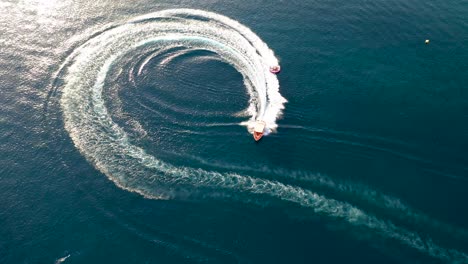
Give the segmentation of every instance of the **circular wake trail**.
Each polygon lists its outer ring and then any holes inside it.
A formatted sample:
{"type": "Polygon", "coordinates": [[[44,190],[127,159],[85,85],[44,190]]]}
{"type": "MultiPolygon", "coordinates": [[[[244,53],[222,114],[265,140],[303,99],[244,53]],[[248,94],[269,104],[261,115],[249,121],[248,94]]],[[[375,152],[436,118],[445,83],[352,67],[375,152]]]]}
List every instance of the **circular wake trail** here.
{"type": "Polygon", "coordinates": [[[189,197],[199,190],[208,189],[214,192],[225,192],[227,196],[231,195],[252,194],[265,195],[297,204],[306,207],[323,216],[341,220],[348,225],[366,229],[376,236],[396,240],[433,257],[452,262],[468,262],[468,257],[463,253],[438,246],[429,239],[423,239],[415,233],[373,216],[347,203],[327,198],[305,189],[273,181],[234,174],[215,172],[183,167],[178,167],[162,161],[149,154],[143,149],[133,144],[127,133],[113,121],[105,105],[104,88],[107,74],[123,56],[144,47],[151,46],[154,51],[180,47],[196,50],[206,50],[217,53],[222,59],[230,64],[242,74],[246,88],[250,96],[248,112],[252,118],[246,122],[249,127],[257,118],[266,121],[268,129],[273,131],[277,128],[276,119],[280,115],[286,101],[279,92],[279,84],[275,75],[269,72],[269,66],[279,64],[273,53],[262,40],[248,28],[229,18],[216,14],[199,10],[176,9],[158,12],[142,16],[111,28],[95,36],[74,51],[64,64],[64,82],[61,101],[65,126],[75,145],[86,158],[90,162],[118,186],[154,199],[168,199],[174,197],[189,197]]]}

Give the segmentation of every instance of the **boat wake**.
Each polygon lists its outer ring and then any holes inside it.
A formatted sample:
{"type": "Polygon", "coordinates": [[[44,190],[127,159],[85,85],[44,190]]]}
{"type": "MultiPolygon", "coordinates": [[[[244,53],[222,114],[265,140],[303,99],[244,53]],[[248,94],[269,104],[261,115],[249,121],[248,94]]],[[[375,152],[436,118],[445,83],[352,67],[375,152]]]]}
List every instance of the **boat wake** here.
{"type": "Polygon", "coordinates": [[[69,254],[56,260],[55,264],[59,264],[65,262],[71,255],[69,254]]]}
{"type": "MultiPolygon", "coordinates": [[[[338,220],[350,227],[367,230],[370,235],[397,241],[432,257],[451,262],[468,262],[468,256],[459,251],[438,246],[430,239],[421,237],[416,233],[377,217],[349,203],[325,197],[308,189],[271,180],[233,173],[223,173],[192,168],[175,166],[159,159],[133,143],[131,138],[122,127],[113,120],[105,104],[106,79],[110,70],[128,53],[149,47],[154,51],[151,56],[157,56],[159,50],[164,50],[181,48],[192,50],[206,50],[217,54],[243,75],[245,87],[250,97],[247,112],[251,118],[244,123],[251,131],[257,119],[265,120],[267,132],[277,129],[276,120],[280,115],[286,101],[279,92],[279,84],[276,75],[270,72],[270,65],[278,65],[277,59],[265,43],[249,29],[236,21],[214,13],[188,9],[174,9],[144,15],[121,24],[115,25],[93,37],[72,52],[63,65],[62,70],[64,83],[60,103],[63,111],[65,127],[77,148],[85,158],[118,186],[129,191],[135,192],[152,199],[163,199],[200,197],[200,193],[215,197],[223,196],[238,199],[251,195],[258,195],[290,202],[310,209],[318,215],[338,220]]],[[[143,60],[142,67],[148,62],[143,60]]],[[[137,72],[141,73],[143,69],[139,68],[137,72]]]]}

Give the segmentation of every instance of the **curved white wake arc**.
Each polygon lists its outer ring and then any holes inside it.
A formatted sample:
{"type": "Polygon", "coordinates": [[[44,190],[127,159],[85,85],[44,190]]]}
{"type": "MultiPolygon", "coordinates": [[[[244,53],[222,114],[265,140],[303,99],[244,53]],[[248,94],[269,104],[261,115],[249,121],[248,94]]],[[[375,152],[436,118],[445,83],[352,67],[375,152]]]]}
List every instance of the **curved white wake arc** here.
{"type": "MultiPolygon", "coordinates": [[[[254,33],[248,28],[236,21],[224,16],[217,14],[200,10],[188,9],[172,9],[144,15],[129,21],[134,23],[161,18],[173,19],[188,25],[192,31],[183,29],[182,24],[178,24],[178,28],[173,33],[183,33],[194,41],[197,36],[203,36],[210,40],[218,43],[218,48],[229,49],[228,53],[224,53],[214,47],[209,48],[209,50],[216,52],[237,69],[244,77],[246,86],[251,97],[250,104],[247,111],[252,118],[247,122],[242,123],[248,127],[251,132],[257,118],[266,121],[267,134],[277,128],[276,119],[280,116],[285,104],[287,101],[279,92],[279,83],[277,77],[269,71],[270,66],[279,64],[278,60],[271,49],[254,33]],[[230,56],[236,54],[235,58],[230,56]]],[[[209,47],[198,46],[198,48],[203,49],[209,47]]]]}
{"type": "Polygon", "coordinates": [[[276,126],[276,119],[284,107],[285,99],[280,95],[278,79],[268,71],[271,64],[277,64],[277,60],[271,50],[248,28],[229,18],[212,13],[198,10],[183,9],[162,11],[139,17],[124,24],[112,28],[91,39],[80,47],[69,57],[61,101],[66,129],[78,149],[92,164],[120,187],[153,198],[168,198],[201,188],[267,195],[311,208],[317,213],[325,216],[342,220],[352,226],[365,227],[377,235],[396,240],[431,256],[450,261],[467,261],[468,257],[463,253],[453,250],[448,250],[436,245],[429,240],[425,241],[416,234],[375,217],[347,203],[333,200],[304,189],[272,181],[234,174],[227,174],[174,166],[157,159],[132,143],[125,131],[114,122],[105,107],[103,89],[108,71],[126,54],[145,46],[151,45],[155,50],[176,47],[207,50],[217,53],[224,60],[232,65],[243,75],[246,88],[251,97],[249,109],[252,121],[259,119],[265,120],[269,129],[274,130],[276,126]]]}

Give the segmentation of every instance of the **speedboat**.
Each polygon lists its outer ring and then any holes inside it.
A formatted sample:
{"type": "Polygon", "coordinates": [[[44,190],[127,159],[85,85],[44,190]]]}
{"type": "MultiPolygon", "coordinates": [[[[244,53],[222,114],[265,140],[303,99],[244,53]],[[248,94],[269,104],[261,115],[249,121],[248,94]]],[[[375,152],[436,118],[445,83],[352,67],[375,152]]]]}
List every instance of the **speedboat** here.
{"type": "Polygon", "coordinates": [[[258,120],[257,120],[255,125],[254,130],[253,136],[255,140],[255,141],[259,141],[262,138],[266,124],[264,121],[258,120]]]}
{"type": "Polygon", "coordinates": [[[274,65],[276,66],[271,66],[270,68],[270,72],[274,74],[278,74],[281,70],[280,66],[278,65],[274,65]]]}

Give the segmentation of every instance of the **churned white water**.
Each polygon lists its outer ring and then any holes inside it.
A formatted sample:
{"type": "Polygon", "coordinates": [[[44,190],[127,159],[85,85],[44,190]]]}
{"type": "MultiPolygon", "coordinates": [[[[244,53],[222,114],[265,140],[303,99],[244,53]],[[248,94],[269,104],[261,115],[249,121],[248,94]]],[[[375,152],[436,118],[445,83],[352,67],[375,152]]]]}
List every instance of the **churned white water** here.
{"type": "Polygon", "coordinates": [[[73,52],[68,59],[61,101],[66,129],[69,133],[75,145],[88,160],[118,186],[154,199],[167,199],[190,196],[190,192],[200,188],[209,188],[219,192],[226,191],[232,196],[237,192],[241,193],[265,195],[297,204],[311,209],[319,215],[341,220],[351,226],[364,227],[375,235],[395,240],[431,256],[450,261],[466,261],[468,257],[463,253],[438,246],[429,239],[424,239],[414,232],[399,227],[388,221],[382,220],[348,203],[328,198],[303,188],[275,181],[255,178],[251,176],[231,173],[222,173],[192,168],[174,166],[147,153],[144,149],[133,144],[123,128],[113,121],[104,103],[107,95],[103,93],[107,74],[111,67],[115,65],[121,57],[143,46],[151,45],[154,50],[181,47],[215,52],[242,74],[247,92],[250,96],[248,111],[250,118],[243,123],[251,130],[256,119],[265,120],[269,131],[274,131],[277,127],[276,119],[280,116],[286,102],[279,92],[279,83],[276,75],[269,72],[269,67],[279,63],[274,54],[263,41],[248,28],[233,20],[224,16],[199,10],[183,9],[173,9],[144,15],[113,27],[92,38],[73,52]]]}

